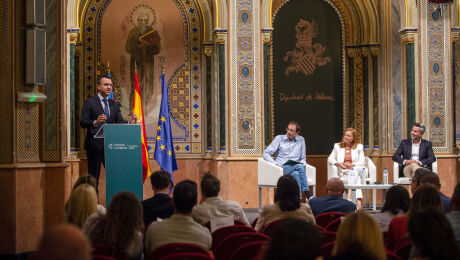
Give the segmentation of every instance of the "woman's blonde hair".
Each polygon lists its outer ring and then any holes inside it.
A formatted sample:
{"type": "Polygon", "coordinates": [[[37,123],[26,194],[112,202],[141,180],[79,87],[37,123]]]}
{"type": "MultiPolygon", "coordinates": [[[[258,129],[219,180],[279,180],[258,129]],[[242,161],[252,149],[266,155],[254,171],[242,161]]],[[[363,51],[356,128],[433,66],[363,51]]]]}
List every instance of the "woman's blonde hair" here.
{"type": "Polygon", "coordinates": [[[87,184],[81,184],[74,190],[73,190],[67,203],[64,220],[66,222],[71,223],[81,228],[89,216],[97,211],[98,198],[95,189],[91,185],[87,184]]]}
{"type": "MultiPolygon", "coordinates": [[[[348,128],[344,130],[343,134],[344,136],[347,131],[351,131],[353,136],[352,149],[356,149],[357,146],[360,142],[361,144],[360,136],[357,131],[356,129],[352,128],[348,128]]],[[[345,147],[345,143],[342,136],[342,140],[339,144],[340,147],[343,148],[345,147]]]]}
{"type": "Polygon", "coordinates": [[[332,254],[334,255],[352,254],[352,255],[364,257],[372,259],[385,260],[386,258],[386,253],[383,241],[382,233],[379,226],[374,219],[366,213],[359,210],[358,212],[349,214],[342,222],[339,227],[334,248],[332,254]]]}

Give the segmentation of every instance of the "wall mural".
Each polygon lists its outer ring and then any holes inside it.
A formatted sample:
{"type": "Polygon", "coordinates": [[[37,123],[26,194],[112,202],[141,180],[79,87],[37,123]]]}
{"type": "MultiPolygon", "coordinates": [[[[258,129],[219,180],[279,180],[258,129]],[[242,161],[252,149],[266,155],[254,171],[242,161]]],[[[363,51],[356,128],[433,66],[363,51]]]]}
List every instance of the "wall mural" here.
{"type": "Polygon", "coordinates": [[[340,140],[343,124],[343,64],[342,27],[338,15],[330,3],[323,0],[306,1],[292,0],[283,5],[275,16],[273,36],[273,105],[275,135],[285,133],[285,129],[289,121],[294,120],[299,122],[302,127],[302,136],[306,139],[307,149],[307,154],[329,154],[334,142],[340,140]]]}
{"type": "Polygon", "coordinates": [[[153,148],[156,134],[156,129],[161,99],[161,84],[160,79],[161,71],[159,57],[165,57],[165,75],[167,80],[169,105],[172,116],[171,123],[176,153],[202,153],[201,84],[202,80],[201,65],[201,38],[202,30],[200,10],[194,1],[168,0],[141,0],[135,1],[107,0],[105,1],[91,1],[86,11],[84,29],[85,78],[85,96],[93,95],[96,85],[96,72],[93,68],[102,67],[95,63],[109,64],[112,77],[116,86],[114,90],[115,96],[126,109],[122,109],[123,116],[127,116],[132,105],[134,82],[134,72],[136,66],[138,72],[149,148],[153,148]],[[101,50],[94,53],[91,48],[101,50]]]}

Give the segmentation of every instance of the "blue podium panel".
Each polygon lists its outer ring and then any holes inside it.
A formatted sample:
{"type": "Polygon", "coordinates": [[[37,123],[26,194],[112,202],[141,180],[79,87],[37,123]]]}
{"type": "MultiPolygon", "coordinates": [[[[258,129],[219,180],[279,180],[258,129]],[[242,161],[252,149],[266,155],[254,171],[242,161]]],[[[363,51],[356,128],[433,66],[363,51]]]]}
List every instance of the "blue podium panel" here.
{"type": "Polygon", "coordinates": [[[141,134],[140,125],[132,124],[105,124],[104,127],[105,159],[106,173],[106,202],[107,208],[110,203],[113,195],[121,191],[129,190],[136,194],[141,202],[143,198],[143,187],[142,178],[143,180],[141,134]]]}

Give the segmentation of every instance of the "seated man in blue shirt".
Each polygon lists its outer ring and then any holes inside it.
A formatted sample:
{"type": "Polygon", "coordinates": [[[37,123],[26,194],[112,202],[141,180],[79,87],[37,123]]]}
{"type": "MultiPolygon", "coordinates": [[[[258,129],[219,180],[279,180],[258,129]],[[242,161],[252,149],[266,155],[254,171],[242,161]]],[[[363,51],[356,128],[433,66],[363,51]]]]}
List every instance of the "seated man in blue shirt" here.
{"type": "Polygon", "coordinates": [[[356,211],[356,205],[348,200],[342,198],[345,189],[343,181],[339,178],[331,178],[326,185],[326,189],[328,196],[313,198],[309,201],[310,206],[314,215],[316,216],[323,213],[332,212],[340,212],[346,214],[356,211]]]}
{"type": "Polygon", "coordinates": [[[263,157],[265,160],[283,168],[283,174],[293,176],[299,184],[300,192],[300,197],[302,200],[302,191],[304,191],[308,200],[311,196],[305,171],[306,159],[306,154],[305,141],[303,137],[299,135],[301,127],[296,121],[291,121],[288,125],[286,135],[278,135],[267,148],[263,151],[263,157]],[[298,163],[285,163],[289,161],[294,161],[298,163]],[[270,156],[275,153],[275,160],[270,156]]]}

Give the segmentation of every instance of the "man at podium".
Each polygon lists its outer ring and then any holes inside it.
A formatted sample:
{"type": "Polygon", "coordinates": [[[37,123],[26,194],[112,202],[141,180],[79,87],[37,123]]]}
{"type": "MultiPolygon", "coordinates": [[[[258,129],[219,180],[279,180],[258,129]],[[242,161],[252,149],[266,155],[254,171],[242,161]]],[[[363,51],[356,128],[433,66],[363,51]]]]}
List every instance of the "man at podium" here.
{"type": "MultiPolygon", "coordinates": [[[[104,138],[95,138],[105,123],[111,124],[120,123],[128,123],[122,117],[120,109],[120,104],[112,99],[108,99],[113,87],[111,78],[108,76],[102,76],[98,78],[97,85],[98,94],[85,100],[81,113],[80,126],[87,129],[84,147],[87,155],[88,169],[88,173],[96,178],[98,188],[101,165],[101,161],[105,167],[104,147],[104,138]]],[[[128,119],[130,123],[136,123],[138,117],[134,114],[132,112],[128,119]]]]}

